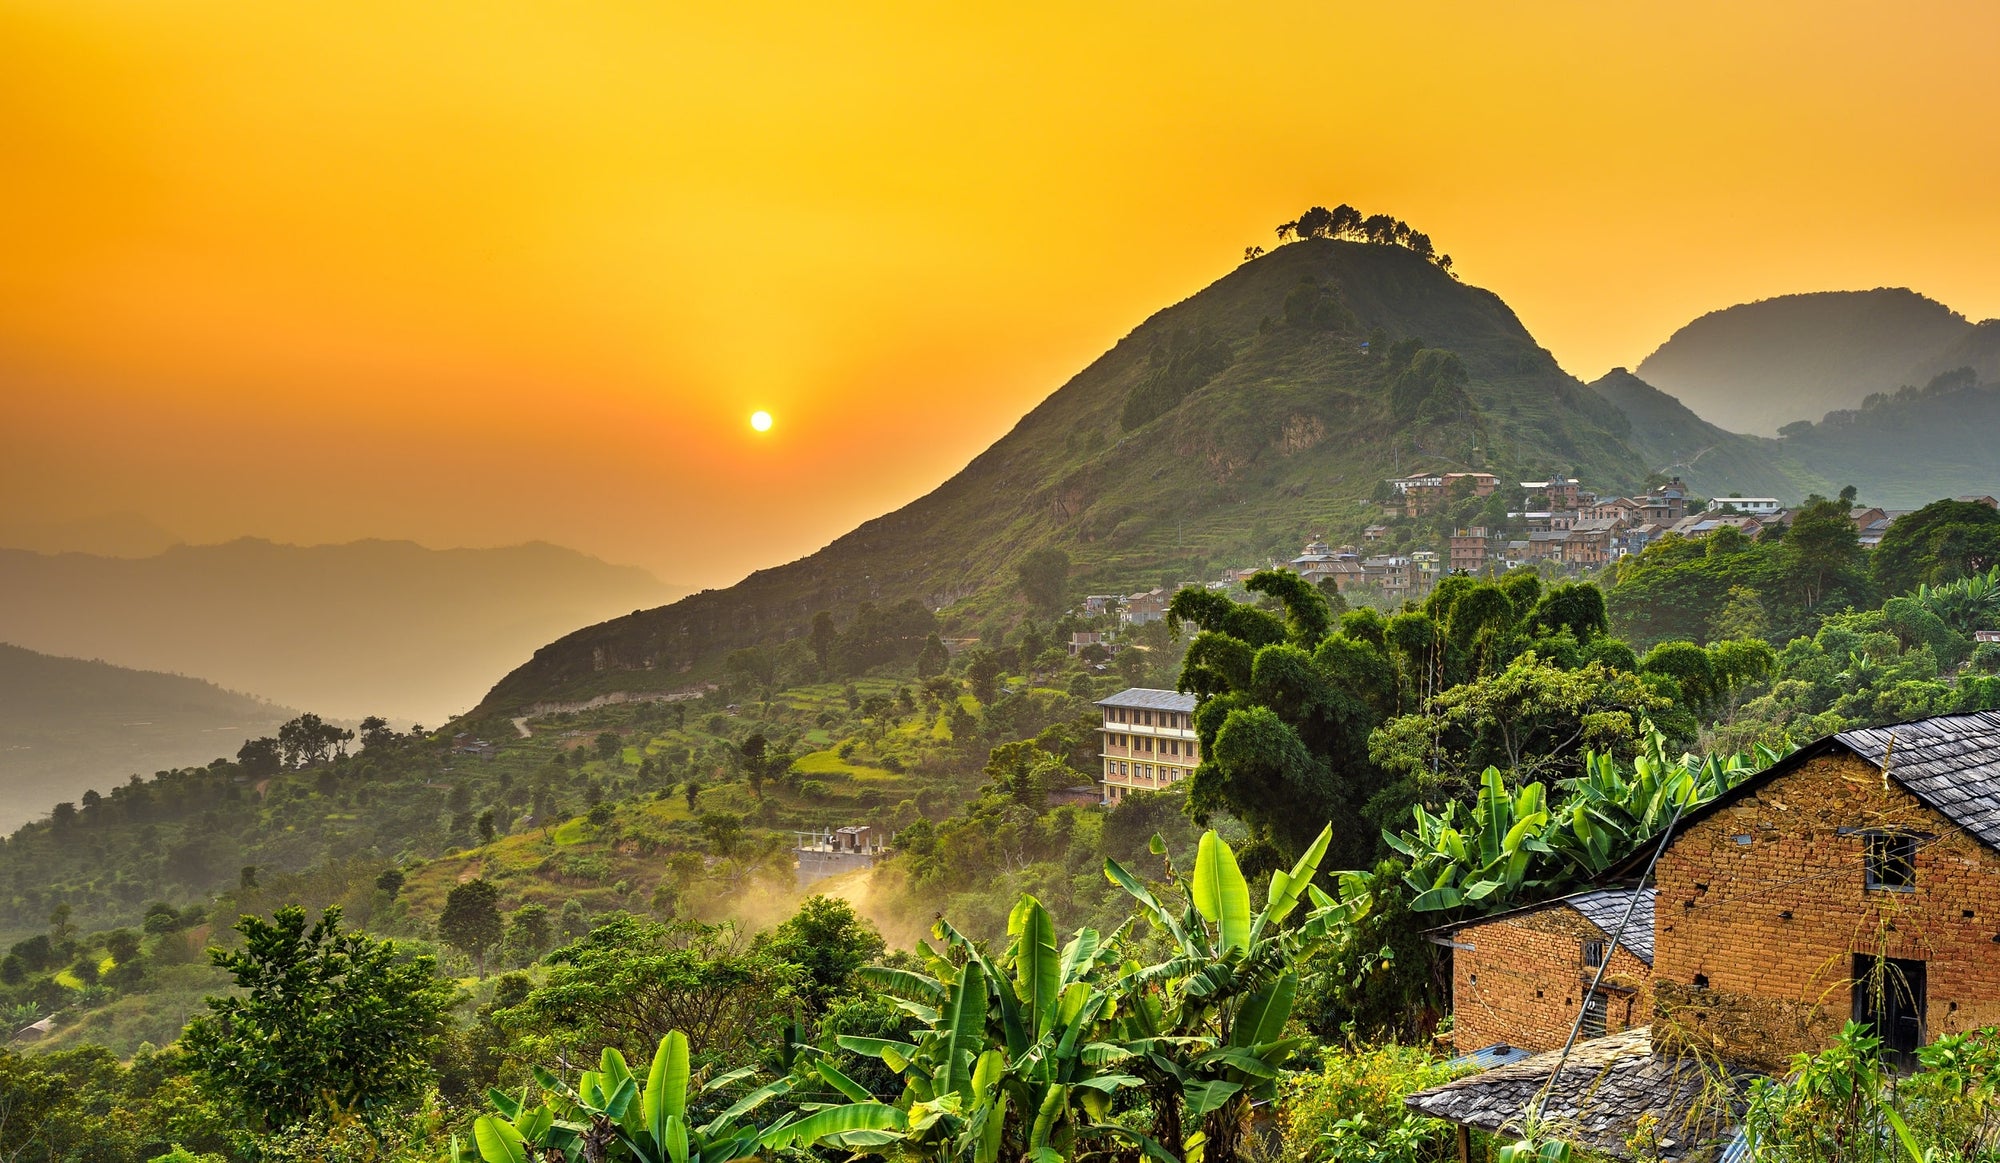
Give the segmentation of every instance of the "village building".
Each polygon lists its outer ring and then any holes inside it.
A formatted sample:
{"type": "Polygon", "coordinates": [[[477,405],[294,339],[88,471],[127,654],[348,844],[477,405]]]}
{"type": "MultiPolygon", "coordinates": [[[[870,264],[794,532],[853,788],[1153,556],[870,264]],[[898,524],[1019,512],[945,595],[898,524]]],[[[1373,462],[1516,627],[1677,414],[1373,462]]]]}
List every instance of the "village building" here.
{"type": "Polygon", "coordinates": [[[1529,506],[1557,510],[1577,509],[1581,496],[1578,479],[1559,475],[1552,475],[1544,480],[1518,482],[1529,506]]]}
{"type": "Polygon", "coordinates": [[[1129,688],[1096,703],[1102,713],[1100,752],[1104,802],[1115,804],[1132,792],[1162,790],[1190,776],[1200,760],[1198,740],[1191,722],[1197,699],[1191,694],[1148,688],[1129,688]]]}
{"type": "Polygon", "coordinates": [[[1378,588],[1387,600],[1396,603],[1424,592],[1419,589],[1420,574],[1411,558],[1391,554],[1365,558],[1361,563],[1364,583],[1378,588]]]}
{"type": "Polygon", "coordinates": [[[870,825],[850,825],[834,829],[817,829],[795,833],[794,855],[797,887],[803,889],[821,880],[848,872],[871,867],[888,853],[886,835],[870,825]]]}
{"type": "Polygon", "coordinates": [[[1123,600],[1120,619],[1123,624],[1137,626],[1164,620],[1171,597],[1163,588],[1156,587],[1148,591],[1130,594],[1123,600]]]}
{"type": "MultiPolygon", "coordinates": [[[[1579,943],[1618,932],[1600,898],[1587,893],[1468,922],[1443,935],[1453,951],[1454,1034],[1463,1050],[1489,1039],[1530,1049],[1562,1044],[1572,1023],[1609,1035],[1581,1041],[1568,1057],[1549,1052],[1411,1096],[1410,1107],[1468,1126],[1494,1130],[1516,1125],[1530,1096],[1568,1112],[1574,1140],[1621,1157],[1641,1115],[1666,1132],[1662,1159],[1694,1158],[1727,1136],[1740,1112],[1741,1083],[1750,1075],[1783,1073],[1794,1055],[1828,1046],[1849,1019],[1873,1029],[1893,1063],[1907,1068],[1919,1047],[1942,1035],[2000,1023],[2000,712],[1975,712],[1839,733],[1808,745],[1681,819],[1661,842],[1635,853],[1610,879],[1639,875],[1654,856],[1646,959],[1619,938],[1604,973],[1618,988],[1562,990],[1580,974],[1579,943]],[[1718,1062],[1727,1084],[1693,1096],[1675,1080],[1692,1076],[1715,1081],[1718,1062]],[[1640,990],[1651,991],[1650,1023],[1618,1032],[1621,1021],[1638,1022],[1640,990]]],[[[1630,886],[1596,890],[1635,901],[1630,886]]]]}
{"type": "Polygon", "coordinates": [[[1670,481],[1652,489],[1642,496],[1633,498],[1641,504],[1640,518],[1644,521],[1668,526],[1687,516],[1686,489],[1678,477],[1670,481]]]}
{"type": "Polygon", "coordinates": [[[1496,564],[1504,551],[1506,541],[1502,531],[1480,526],[1454,530],[1448,544],[1448,567],[1451,572],[1479,573],[1490,564],[1496,564]]]}
{"type": "Polygon", "coordinates": [[[1460,1048],[1505,1045],[1536,1052],[1562,1047],[1581,1013],[1583,1036],[1594,1037],[1651,1024],[1654,890],[1600,889],[1483,917],[1452,928],[1433,931],[1431,939],[1452,949],[1453,1039],[1460,1048]],[[1605,972],[1597,993],[1589,989],[1601,966],[1605,972]]]}
{"type": "Polygon", "coordinates": [[[1298,574],[1305,580],[1316,585],[1324,579],[1332,578],[1338,592],[1344,593],[1363,584],[1368,578],[1357,553],[1345,547],[1337,550],[1330,547],[1321,539],[1317,537],[1305,546],[1301,554],[1290,561],[1285,567],[1298,574]]]}
{"type": "Polygon", "coordinates": [[[1785,511],[1785,506],[1778,498],[1733,496],[1711,499],[1708,506],[1710,511],[1733,509],[1740,514],[1758,517],[1773,517],[1785,511]]]}
{"type": "Polygon", "coordinates": [[[1457,472],[1396,478],[1388,482],[1402,499],[1405,516],[1415,519],[1437,512],[1465,482],[1469,481],[1470,496],[1482,498],[1490,497],[1498,488],[1498,478],[1491,472],[1457,472]]]}

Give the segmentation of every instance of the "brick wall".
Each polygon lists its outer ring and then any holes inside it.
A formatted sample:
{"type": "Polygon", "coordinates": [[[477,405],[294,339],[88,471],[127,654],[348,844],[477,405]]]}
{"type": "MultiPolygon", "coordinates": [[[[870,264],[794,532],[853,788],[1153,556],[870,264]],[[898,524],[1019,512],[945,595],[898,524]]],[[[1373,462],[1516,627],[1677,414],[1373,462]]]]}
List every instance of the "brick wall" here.
{"type": "Polygon", "coordinates": [[[2000,1022],[2000,856],[1904,791],[1885,783],[1878,767],[1845,753],[1816,759],[1690,826],[1672,844],[1656,868],[1655,1038],[1686,1038],[1749,1066],[1781,1071],[1792,1054],[1826,1045],[1852,1013],[1854,953],[1926,961],[1929,1037],[2000,1022]],[[1864,838],[1841,829],[1907,830],[1927,835],[1918,845],[1914,892],[1889,892],[1864,888],[1864,838]]]}
{"type": "MultiPolygon", "coordinates": [[[[1453,1041],[1462,1053],[1503,1042],[1538,1052],[1562,1047],[1580,1009],[1592,970],[1583,969],[1582,946],[1586,940],[1610,940],[1598,927],[1567,906],[1558,904],[1460,929],[1453,940],[1473,948],[1453,950],[1453,1041]]],[[[1604,980],[1608,1033],[1646,1024],[1652,1011],[1649,966],[1621,946],[1614,946],[1604,980]]]]}

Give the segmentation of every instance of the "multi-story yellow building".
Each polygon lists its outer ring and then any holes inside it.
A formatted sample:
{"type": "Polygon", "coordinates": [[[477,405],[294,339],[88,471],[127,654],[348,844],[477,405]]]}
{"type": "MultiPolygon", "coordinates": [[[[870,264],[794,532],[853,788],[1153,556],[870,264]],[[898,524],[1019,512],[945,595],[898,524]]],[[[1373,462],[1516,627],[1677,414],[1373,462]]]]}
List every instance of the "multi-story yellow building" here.
{"type": "Polygon", "coordinates": [[[1116,804],[1130,791],[1158,791],[1190,776],[1200,761],[1199,744],[1191,721],[1196,704],[1195,696],[1166,690],[1131,688],[1096,703],[1104,713],[1101,731],[1104,794],[1106,802],[1116,804]]]}

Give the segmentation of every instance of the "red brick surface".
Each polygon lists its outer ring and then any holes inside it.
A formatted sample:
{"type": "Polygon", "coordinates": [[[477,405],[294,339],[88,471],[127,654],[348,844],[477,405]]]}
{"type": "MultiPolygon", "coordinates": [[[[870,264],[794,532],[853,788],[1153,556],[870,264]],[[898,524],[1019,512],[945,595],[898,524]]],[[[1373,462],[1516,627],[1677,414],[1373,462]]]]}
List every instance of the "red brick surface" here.
{"type": "Polygon", "coordinates": [[[1886,784],[1879,768],[1849,753],[1817,758],[1690,826],[1673,842],[1657,866],[1655,991],[1657,996],[1656,1036],[1691,1036],[1743,1064],[1781,1070],[1792,1053],[1825,1045],[1852,1013],[1854,953],[1927,962],[1927,1037],[2000,1022],[2000,856],[1901,789],[1886,784]],[[1892,892],[1864,888],[1864,836],[1846,828],[1920,832],[1914,892],[1892,892]]]}
{"type": "MultiPolygon", "coordinates": [[[[1538,1052],[1560,1048],[1568,1037],[1593,971],[1582,967],[1583,942],[1610,939],[1594,924],[1566,905],[1552,904],[1541,909],[1467,926],[1452,938],[1463,947],[1453,950],[1453,1042],[1462,1053],[1503,1042],[1538,1052]]],[[[1621,946],[1614,946],[1606,973],[1607,1033],[1646,1024],[1653,1010],[1649,966],[1621,946]]]]}

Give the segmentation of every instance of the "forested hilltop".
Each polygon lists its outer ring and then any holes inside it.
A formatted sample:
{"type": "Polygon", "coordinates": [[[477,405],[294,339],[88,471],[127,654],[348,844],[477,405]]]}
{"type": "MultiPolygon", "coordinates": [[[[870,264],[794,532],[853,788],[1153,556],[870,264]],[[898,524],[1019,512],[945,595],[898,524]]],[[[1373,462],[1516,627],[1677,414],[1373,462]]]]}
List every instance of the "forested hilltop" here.
{"type": "Polygon", "coordinates": [[[0,1095],[41,1159],[144,1160],[178,1149],[228,1158],[442,1159],[459,1143],[498,1163],[513,1143],[569,1152],[633,1072],[630,1102],[689,1112],[605,1145],[605,1158],[649,1159],[678,1133],[719,1152],[800,1156],[817,1146],[891,1157],[993,1140],[1012,1155],[1144,1152],[1162,1163],[1272,1154],[1299,1161],[1429,1159],[1451,1152],[1450,1128],[1403,1109],[1400,1096],[1453,1075],[1435,1038],[1449,1014],[1429,928],[1587,884],[1654,834],[1669,803],[1701,804],[1806,739],[1849,726],[2000,705],[2000,652],[1974,635],[2000,625],[2000,511],[1944,500],[1900,520],[1872,554],[1860,549],[1846,496],[1814,499],[1760,537],[1666,538],[1593,581],[1512,572],[1446,578],[1419,603],[1356,609],[1287,571],[1258,572],[1236,590],[1181,589],[1166,620],[1122,631],[1117,654],[1058,645],[1112,624],[1071,609],[1033,617],[953,654],[935,632],[885,616],[816,620],[795,657],[740,650],[715,688],[687,700],[613,703],[410,735],[373,719],[355,733],[304,715],[216,763],[96,792],[15,833],[0,850],[8,951],[0,960],[0,1005],[40,1040],[0,1056],[0,1095]],[[1098,771],[1095,700],[1131,684],[1195,691],[1203,762],[1185,787],[1108,807],[1064,795],[1098,771]],[[801,889],[792,864],[798,834],[853,823],[894,835],[892,853],[873,867],[801,889]],[[931,1118],[917,1118],[989,1049],[985,1088],[931,1118]]]}

